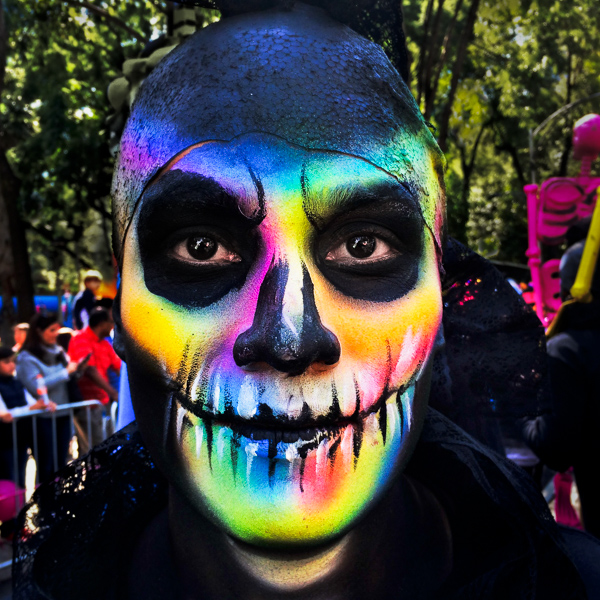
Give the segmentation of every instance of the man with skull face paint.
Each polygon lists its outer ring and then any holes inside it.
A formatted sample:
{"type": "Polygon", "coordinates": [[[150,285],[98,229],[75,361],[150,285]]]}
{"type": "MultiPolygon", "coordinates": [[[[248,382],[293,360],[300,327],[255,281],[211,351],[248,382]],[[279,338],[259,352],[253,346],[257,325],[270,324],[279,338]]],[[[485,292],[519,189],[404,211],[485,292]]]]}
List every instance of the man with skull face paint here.
{"type": "MultiPolygon", "coordinates": [[[[62,490],[87,499],[70,514],[89,517],[102,485],[89,483],[93,471],[131,473],[136,460],[151,475],[117,509],[107,502],[100,528],[79,563],[99,555],[107,536],[118,536],[129,557],[113,588],[90,586],[87,597],[268,598],[332,598],[459,597],[469,585],[486,597],[513,597],[524,572],[543,556],[552,575],[531,574],[539,591],[564,587],[584,598],[583,585],[545,514],[528,527],[536,532],[518,543],[506,532],[500,511],[482,491],[485,521],[474,526],[452,499],[443,471],[451,464],[441,450],[452,426],[432,413],[423,437],[431,442],[428,452],[416,452],[407,468],[425,421],[432,355],[442,316],[439,268],[442,254],[444,214],[443,158],[406,86],[380,49],[314,6],[289,3],[282,7],[228,18],[199,32],[164,60],[142,86],[123,135],[114,184],[114,245],[123,278],[116,304],[116,350],[127,363],[137,426],[112,443],[110,470],[93,451],[78,467],[81,475],[62,490]],[[496,550],[483,558],[464,544],[477,528],[478,539],[493,536],[496,550]],[[146,454],[146,449],[169,483],[167,488],[146,454]],[[119,531],[131,527],[126,543],[119,531]]],[[[40,529],[39,515],[48,510],[40,497],[23,519],[35,541],[22,545],[21,596],[77,597],[75,582],[64,596],[42,570],[57,534],[40,529]]],[[[512,495],[511,533],[523,525],[522,514],[546,510],[539,498],[527,502],[506,481],[516,476],[467,438],[459,442],[498,472],[512,495]]],[[[469,459],[454,468],[455,481],[468,480],[469,459]]],[[[71,524],[59,534],[68,539],[71,524]]],[[[87,578],[101,571],[88,568],[87,578]]]]}

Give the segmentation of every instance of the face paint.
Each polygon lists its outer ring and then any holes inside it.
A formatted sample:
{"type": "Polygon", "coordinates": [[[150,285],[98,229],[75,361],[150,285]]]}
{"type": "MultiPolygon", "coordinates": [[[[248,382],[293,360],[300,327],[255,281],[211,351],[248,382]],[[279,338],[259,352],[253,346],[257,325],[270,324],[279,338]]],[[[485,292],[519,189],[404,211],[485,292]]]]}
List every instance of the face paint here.
{"type": "Polygon", "coordinates": [[[249,543],[267,545],[319,543],[344,533],[381,497],[405,463],[418,436],[427,397],[420,377],[432,349],[441,317],[440,289],[434,238],[424,220],[409,176],[400,180],[363,159],[340,153],[302,149],[273,136],[250,134],[232,142],[206,142],[192,147],[172,159],[140,198],[125,244],[120,306],[135,411],[145,441],[172,483],[222,529],[249,543]]]}

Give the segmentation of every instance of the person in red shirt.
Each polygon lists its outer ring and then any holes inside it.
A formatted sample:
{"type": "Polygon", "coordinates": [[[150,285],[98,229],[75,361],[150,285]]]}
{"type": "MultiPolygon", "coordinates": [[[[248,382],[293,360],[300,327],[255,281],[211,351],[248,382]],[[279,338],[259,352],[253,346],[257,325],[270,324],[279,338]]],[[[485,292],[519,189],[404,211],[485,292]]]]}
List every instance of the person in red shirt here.
{"type": "MultiPolygon", "coordinates": [[[[118,391],[109,383],[107,371],[111,368],[120,373],[121,362],[107,339],[115,325],[110,311],[103,308],[96,308],[90,313],[88,326],[71,340],[69,347],[69,353],[72,360],[79,360],[89,355],[89,363],[82,377],[78,382],[80,391],[84,400],[96,399],[101,401],[108,411],[110,402],[118,400],[118,391]]],[[[89,449],[102,441],[102,409],[97,406],[89,409],[89,416],[91,423],[91,445],[88,439],[88,409],[80,409],[75,411],[75,423],[80,453],[86,453],[89,449]]]]}

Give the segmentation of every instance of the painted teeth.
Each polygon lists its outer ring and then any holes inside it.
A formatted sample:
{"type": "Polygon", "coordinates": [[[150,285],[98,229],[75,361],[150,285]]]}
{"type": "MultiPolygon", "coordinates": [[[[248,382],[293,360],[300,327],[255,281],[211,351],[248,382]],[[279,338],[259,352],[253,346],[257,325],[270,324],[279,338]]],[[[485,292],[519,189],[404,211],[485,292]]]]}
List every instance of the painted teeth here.
{"type": "MultiPolygon", "coordinates": [[[[222,426],[211,419],[198,417],[174,401],[172,412],[177,440],[183,449],[187,439],[191,445],[192,456],[200,460],[205,445],[210,465],[212,457],[222,463],[236,447],[246,454],[246,479],[250,478],[254,459],[259,456],[273,460],[287,460],[291,469],[296,467],[310,455],[316,459],[316,468],[319,476],[324,476],[333,463],[339,460],[345,469],[356,468],[362,445],[381,443],[382,428],[386,427],[382,443],[404,435],[411,425],[412,415],[411,410],[414,393],[414,385],[401,394],[395,393],[378,410],[385,411],[383,419],[379,411],[371,413],[361,422],[333,427],[315,427],[293,430],[282,430],[262,429],[249,424],[237,422],[222,426]]],[[[247,398],[254,397],[254,391],[247,385],[247,398]]],[[[214,398],[224,398],[223,388],[214,398]]]]}
{"type": "Polygon", "coordinates": [[[187,412],[182,406],[178,406],[177,410],[176,427],[177,440],[181,441],[183,425],[183,422],[187,412]]]}
{"type": "Polygon", "coordinates": [[[196,425],[195,428],[196,453],[196,458],[199,459],[200,457],[203,439],[204,433],[203,427],[199,425],[196,425]]]}

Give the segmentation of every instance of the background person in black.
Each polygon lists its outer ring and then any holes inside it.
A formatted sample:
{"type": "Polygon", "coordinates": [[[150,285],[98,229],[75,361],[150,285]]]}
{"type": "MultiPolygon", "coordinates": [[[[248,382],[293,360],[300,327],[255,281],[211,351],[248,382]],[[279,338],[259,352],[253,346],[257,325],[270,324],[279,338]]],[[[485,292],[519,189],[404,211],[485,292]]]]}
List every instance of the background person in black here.
{"type": "Polygon", "coordinates": [[[84,289],[77,294],[74,299],[73,310],[73,317],[75,328],[80,331],[87,326],[90,315],[93,309],[97,304],[97,295],[102,282],[102,276],[98,271],[90,270],[85,273],[84,280],[84,289]]]}
{"type": "MultiPolygon", "coordinates": [[[[547,342],[549,369],[553,400],[552,413],[527,421],[523,427],[526,441],[543,462],[551,468],[562,472],[573,466],[581,503],[582,519],[586,531],[600,538],[600,437],[598,430],[600,423],[600,270],[597,265],[591,289],[593,300],[589,303],[575,303],[564,307],[561,317],[561,331],[547,342]]],[[[560,267],[561,293],[563,300],[569,299],[569,291],[574,283],[583,252],[585,242],[581,241],[570,247],[563,256],[560,267]]]]}
{"type": "Polygon", "coordinates": [[[16,363],[14,353],[10,347],[0,347],[0,479],[12,480],[24,489],[25,483],[25,472],[28,455],[27,451],[32,445],[32,425],[31,420],[20,420],[17,424],[17,473],[14,472],[13,433],[12,420],[16,414],[22,414],[24,410],[47,409],[53,411],[57,406],[51,402],[47,404],[41,399],[36,401],[25,389],[22,383],[15,378],[16,363]]]}

